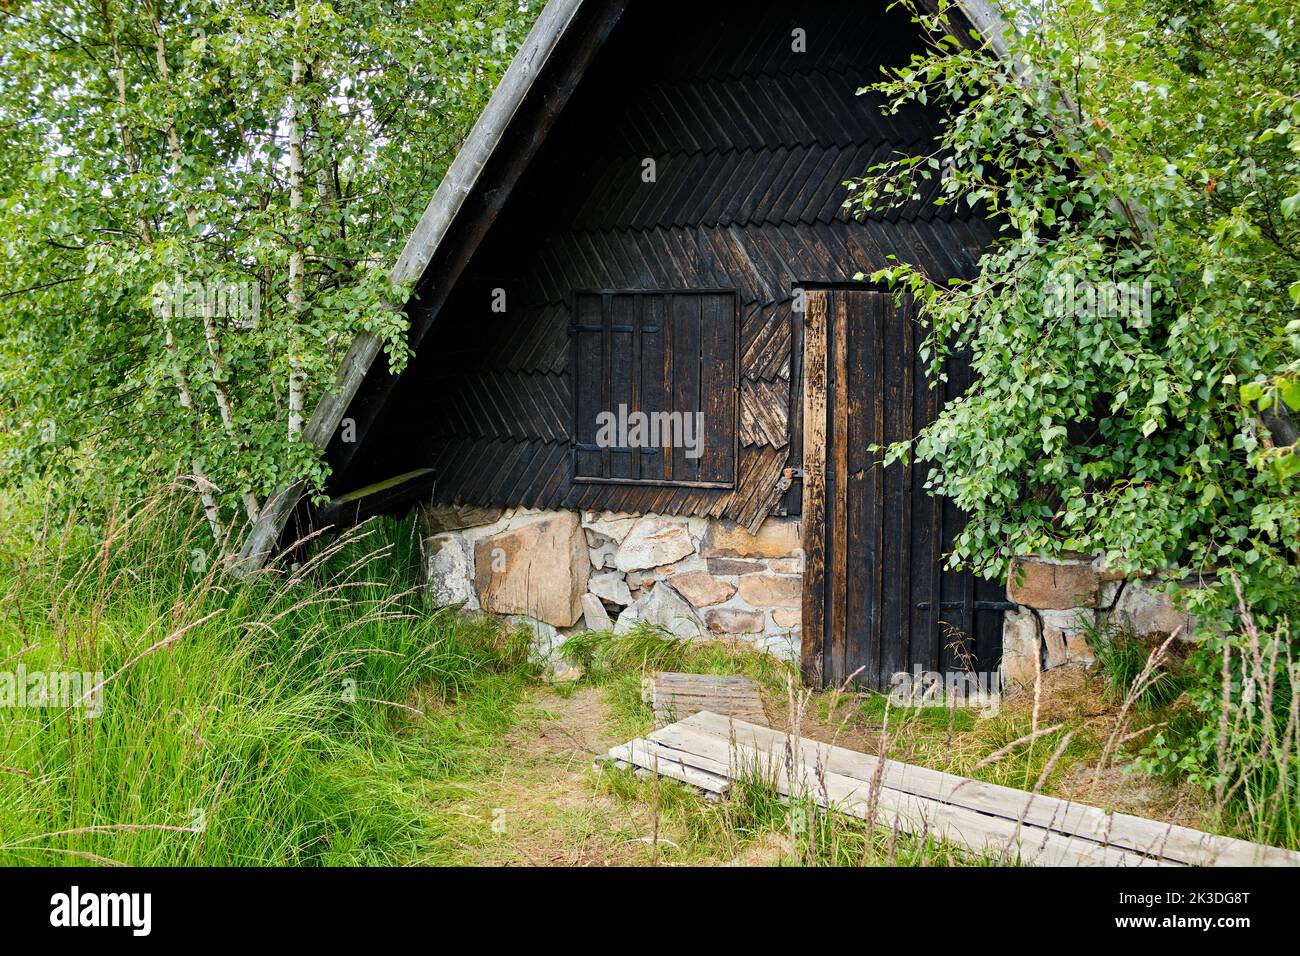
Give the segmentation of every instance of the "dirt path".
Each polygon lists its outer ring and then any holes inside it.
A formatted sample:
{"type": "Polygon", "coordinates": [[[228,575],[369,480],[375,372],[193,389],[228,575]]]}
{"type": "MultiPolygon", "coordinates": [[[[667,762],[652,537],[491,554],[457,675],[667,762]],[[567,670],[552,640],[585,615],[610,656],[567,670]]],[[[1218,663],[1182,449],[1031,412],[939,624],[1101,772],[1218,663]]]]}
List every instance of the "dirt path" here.
{"type": "MultiPolygon", "coordinates": [[[[479,865],[591,866],[704,865],[769,865],[789,858],[791,851],[779,828],[740,832],[731,827],[725,805],[706,805],[694,791],[661,792],[649,785],[595,773],[593,759],[630,736],[608,707],[606,687],[580,686],[566,689],[533,687],[516,723],[492,753],[492,772],[458,783],[440,795],[435,812],[446,819],[446,836],[458,862],[479,865]]],[[[1117,768],[1096,776],[1081,765],[1060,776],[1052,789],[1056,796],[1194,826],[1198,815],[1184,789],[1117,768]]],[[[970,751],[967,763],[1020,735],[1007,721],[977,720],[953,738],[949,729],[919,715],[890,723],[889,756],[925,765],[945,765],[950,757],[970,751]]],[[[880,752],[880,720],[855,714],[853,703],[833,697],[814,702],[801,721],[802,736],[869,753],[880,752]],[[843,704],[835,712],[822,704],[843,704]]],[[[1098,734],[1108,732],[1108,707],[1082,683],[1078,688],[1065,688],[1041,716],[1098,734]]],[[[771,727],[789,729],[788,701],[766,693],[764,705],[771,727]]]]}
{"type": "Polygon", "coordinates": [[[594,866],[611,865],[644,865],[653,861],[650,838],[654,830],[653,809],[602,793],[592,767],[594,758],[619,742],[610,732],[611,719],[600,687],[579,687],[566,695],[540,687],[501,746],[499,768],[488,778],[476,781],[473,796],[456,809],[458,814],[483,821],[466,849],[474,862],[485,865],[594,866]]]}

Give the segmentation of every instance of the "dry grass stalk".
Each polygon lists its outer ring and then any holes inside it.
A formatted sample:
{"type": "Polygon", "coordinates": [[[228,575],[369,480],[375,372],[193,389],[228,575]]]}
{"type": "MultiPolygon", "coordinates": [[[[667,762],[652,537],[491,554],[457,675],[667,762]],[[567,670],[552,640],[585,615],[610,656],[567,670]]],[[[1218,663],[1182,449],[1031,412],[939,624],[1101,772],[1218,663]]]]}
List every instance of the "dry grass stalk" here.
{"type": "Polygon", "coordinates": [[[1098,772],[1105,769],[1116,748],[1119,739],[1127,729],[1131,709],[1146,690],[1158,679],[1157,670],[1167,658],[1168,649],[1183,628],[1178,627],[1158,647],[1152,650],[1143,669],[1133,681],[1119,710],[1114,728],[1104,747],[1097,766],[1098,772]]]}
{"type": "Polygon", "coordinates": [[[1275,821],[1284,819],[1291,810],[1291,766],[1300,737],[1300,662],[1293,660],[1287,620],[1281,620],[1267,641],[1261,633],[1237,576],[1232,574],[1244,643],[1238,650],[1241,673],[1241,702],[1235,703],[1231,644],[1225,640],[1223,648],[1221,712],[1216,743],[1218,775],[1215,792],[1215,805],[1220,816],[1240,793],[1248,815],[1257,830],[1267,830],[1275,821]],[[1274,704],[1280,699],[1287,700],[1286,714],[1280,733],[1274,704]]]}
{"type": "MultiPolygon", "coordinates": [[[[1046,781],[1073,738],[1074,732],[1070,731],[1065,734],[1057,748],[1041,772],[1032,790],[1032,794],[1036,796],[1040,794],[1046,781]]],[[[1025,809],[1028,810],[1028,802],[1025,809]]]]}
{"type": "Polygon", "coordinates": [[[654,771],[652,775],[652,816],[653,826],[651,847],[654,865],[658,865],[659,859],[659,854],[658,850],[661,812],[660,783],[658,757],[656,752],[654,759],[654,771]]]}
{"type": "Polygon", "coordinates": [[[1034,693],[1031,721],[1031,732],[1036,733],[1038,729],[1042,695],[1042,681],[1043,677],[1042,656],[1042,643],[1040,639],[1035,644],[1035,670],[1034,693]]]}
{"type": "Polygon", "coordinates": [[[1056,724],[1048,727],[1033,731],[1018,738],[979,761],[972,769],[972,773],[998,762],[1010,755],[1019,746],[1061,729],[1064,724],[1056,724]]]}
{"type": "Polygon", "coordinates": [[[957,706],[957,688],[954,686],[951,690],[950,698],[949,715],[946,740],[945,745],[946,749],[951,750],[955,727],[955,718],[957,706]]]}

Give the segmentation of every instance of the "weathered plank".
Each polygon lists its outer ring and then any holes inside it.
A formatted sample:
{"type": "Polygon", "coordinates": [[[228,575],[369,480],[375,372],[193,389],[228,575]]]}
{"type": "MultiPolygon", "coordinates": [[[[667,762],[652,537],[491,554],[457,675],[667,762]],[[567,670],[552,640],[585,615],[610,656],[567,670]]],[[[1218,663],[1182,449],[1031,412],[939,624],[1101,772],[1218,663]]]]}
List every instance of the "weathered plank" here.
{"type": "Polygon", "coordinates": [[[824,642],[826,565],[825,544],[826,500],[825,474],[826,466],[827,322],[827,293],[822,290],[811,290],[806,293],[804,333],[803,434],[803,453],[804,471],[802,508],[805,561],[801,624],[801,669],[804,681],[814,687],[822,684],[824,642]]]}
{"type": "Polygon", "coordinates": [[[783,449],[788,443],[789,382],[783,378],[772,381],[754,378],[746,378],[741,382],[740,405],[740,442],[747,445],[764,444],[783,449]]]}
{"type": "Polygon", "coordinates": [[[724,793],[731,787],[731,778],[727,771],[727,766],[707,758],[676,750],[663,744],[638,738],[626,744],[613,748],[602,759],[620,765],[636,766],[691,785],[711,793],[724,793]]]}
{"type": "MultiPolygon", "coordinates": [[[[1127,814],[1109,812],[1102,809],[887,759],[880,775],[883,787],[1087,839],[1099,843],[1188,865],[1300,866],[1300,854],[1127,814]]],[[[769,754],[785,754],[788,738],[787,734],[708,713],[699,713],[681,722],[686,727],[769,754]]],[[[811,740],[799,740],[799,749],[803,763],[869,784],[874,778],[880,758],[811,740]]]]}
{"type": "Polygon", "coordinates": [[[762,707],[759,685],[752,678],[736,675],[706,675],[670,672],[659,672],[643,681],[642,696],[654,709],[656,726],[660,727],[702,711],[740,719],[755,724],[766,725],[767,719],[762,707]]]}
{"type": "Polygon", "coordinates": [[[834,422],[830,441],[834,456],[828,455],[830,476],[828,482],[827,520],[831,545],[830,564],[826,570],[831,665],[829,669],[834,683],[839,684],[847,678],[848,580],[845,572],[848,566],[849,495],[848,440],[850,404],[857,415],[861,413],[860,396],[851,396],[849,386],[849,328],[852,318],[845,294],[839,293],[833,298],[833,379],[827,389],[834,422]]]}
{"type": "MultiPolygon", "coordinates": [[[[787,761],[784,751],[769,750],[714,735],[683,721],[653,732],[648,741],[666,748],[663,752],[688,767],[707,768],[716,775],[724,768],[729,777],[770,781],[783,796],[811,800],[817,805],[866,820],[874,815],[876,825],[916,834],[927,834],[984,855],[992,855],[1002,860],[1042,865],[1139,866],[1174,865],[1080,838],[901,791],[882,785],[873,801],[871,783],[800,760],[787,761]]],[[[650,767],[633,747],[629,754],[636,765],[650,767]]]]}
{"type": "Polygon", "coordinates": [[[434,487],[435,477],[432,469],[423,468],[414,470],[333,498],[318,510],[316,521],[320,527],[330,526],[339,527],[358,523],[402,502],[414,500],[422,496],[427,497],[434,487]]]}

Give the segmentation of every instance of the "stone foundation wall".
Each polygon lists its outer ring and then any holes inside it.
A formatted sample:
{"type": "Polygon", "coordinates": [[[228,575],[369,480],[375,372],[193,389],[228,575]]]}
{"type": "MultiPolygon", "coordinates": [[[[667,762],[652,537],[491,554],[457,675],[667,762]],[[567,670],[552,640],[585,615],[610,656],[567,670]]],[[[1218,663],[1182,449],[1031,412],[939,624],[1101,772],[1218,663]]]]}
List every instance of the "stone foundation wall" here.
{"type": "Polygon", "coordinates": [[[1008,600],[1020,606],[1004,616],[1002,672],[1003,685],[1009,692],[1034,686],[1037,672],[1069,664],[1090,665],[1096,660],[1087,635],[1101,626],[1124,626],[1146,640],[1163,639],[1178,629],[1181,638],[1189,639],[1195,624],[1189,613],[1176,609],[1171,593],[1163,587],[1168,579],[1150,577],[1129,579],[1107,568],[1101,557],[1083,557],[1062,559],[1024,557],[1013,560],[1007,587],[1008,600]]]}
{"type": "Polygon", "coordinates": [[[803,556],[799,518],[768,517],[755,535],[732,522],[716,519],[590,512],[440,507],[424,511],[424,587],[431,603],[502,614],[531,624],[541,644],[557,648],[569,634],[584,630],[627,631],[641,620],[683,636],[724,635],[741,638],[770,653],[792,660],[799,654],[803,556]]]}
{"type": "MultiPolygon", "coordinates": [[[[732,522],[719,519],[589,512],[441,507],[423,511],[424,542],[423,583],[429,602],[498,614],[533,627],[542,656],[551,656],[570,634],[589,629],[624,633],[642,620],[684,637],[731,635],[790,661],[799,659],[803,556],[799,518],[768,517],[755,535],[732,522]]],[[[1190,615],[1177,609],[1161,578],[1126,579],[1107,569],[1099,558],[1054,559],[1027,557],[1014,561],[1006,593],[1018,607],[1004,615],[1002,685],[1009,692],[1033,686],[1037,672],[1067,665],[1091,665],[1095,660],[1088,633],[1097,626],[1123,624],[1145,639],[1163,638],[1178,628],[1185,637],[1195,629],[1190,615]]]]}

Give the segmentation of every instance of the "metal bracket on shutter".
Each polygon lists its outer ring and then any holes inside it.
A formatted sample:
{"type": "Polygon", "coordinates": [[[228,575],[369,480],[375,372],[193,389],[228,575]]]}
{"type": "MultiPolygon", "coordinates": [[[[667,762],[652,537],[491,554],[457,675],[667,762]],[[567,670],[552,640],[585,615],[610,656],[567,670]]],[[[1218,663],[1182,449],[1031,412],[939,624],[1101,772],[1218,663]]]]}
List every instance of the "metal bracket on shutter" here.
{"type": "Polygon", "coordinates": [[[783,477],[790,481],[804,479],[804,469],[801,467],[786,467],[783,472],[783,477]]]}
{"type": "MultiPolygon", "coordinates": [[[[1005,601],[975,600],[972,605],[975,611],[1008,611],[1015,610],[1020,606],[1014,603],[1005,601]]],[[[942,601],[939,606],[941,610],[963,609],[967,606],[965,601],[956,600],[954,601],[942,601]]],[[[932,603],[927,601],[916,604],[915,608],[919,610],[931,610],[932,603]]]]}

